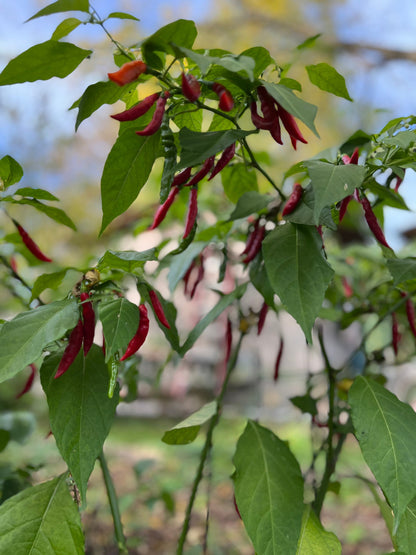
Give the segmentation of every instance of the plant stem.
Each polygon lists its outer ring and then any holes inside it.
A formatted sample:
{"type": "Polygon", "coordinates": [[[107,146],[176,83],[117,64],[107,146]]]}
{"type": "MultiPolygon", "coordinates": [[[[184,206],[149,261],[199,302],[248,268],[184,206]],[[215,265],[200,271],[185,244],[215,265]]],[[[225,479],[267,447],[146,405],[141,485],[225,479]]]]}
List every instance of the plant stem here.
{"type": "Polygon", "coordinates": [[[124,554],[128,553],[125,540],[118,503],[118,499],[116,493],[113,481],[111,477],[103,450],[98,457],[101,467],[106,489],[109,503],[113,519],[116,540],[118,545],[119,553],[124,554]]]}
{"type": "Polygon", "coordinates": [[[326,442],[326,457],[324,473],[319,487],[316,491],[313,506],[315,513],[319,517],[326,494],[327,493],[331,477],[335,469],[336,462],[340,452],[344,440],[339,439],[336,449],[334,449],[335,399],[336,370],[331,366],[324,344],[322,330],[321,328],[318,333],[321,350],[325,361],[328,383],[328,400],[329,404],[328,413],[328,436],[326,442]]]}
{"type": "Polygon", "coordinates": [[[226,375],[220,391],[217,397],[217,408],[215,413],[211,419],[207,432],[205,443],[200,455],[200,459],[194,480],[192,489],[186,510],[184,520],[180,537],[178,541],[177,555],[182,555],[187,535],[189,528],[192,511],[198,487],[203,477],[204,467],[212,447],[212,438],[214,430],[219,421],[222,409],[224,396],[228,385],[231,374],[236,365],[237,360],[243,338],[245,333],[241,332],[238,342],[234,351],[228,362],[227,367],[226,375]]]}
{"type": "Polygon", "coordinates": [[[285,195],[282,192],[277,186],[272,179],[268,174],[258,163],[254,155],[245,138],[240,140],[244,146],[250,158],[252,166],[258,170],[268,181],[272,186],[278,193],[282,201],[286,199],[285,195]]]}

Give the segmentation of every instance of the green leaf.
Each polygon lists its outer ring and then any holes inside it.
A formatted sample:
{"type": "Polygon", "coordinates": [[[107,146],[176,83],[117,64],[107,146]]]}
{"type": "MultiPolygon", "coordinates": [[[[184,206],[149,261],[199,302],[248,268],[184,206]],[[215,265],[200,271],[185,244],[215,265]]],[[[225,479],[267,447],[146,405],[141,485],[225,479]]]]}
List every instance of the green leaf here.
{"type": "Polygon", "coordinates": [[[408,257],[403,259],[393,258],[387,260],[387,267],[390,273],[393,278],[393,286],[401,285],[407,282],[410,282],[416,279],[416,257],[408,257]]]}
{"type": "Polygon", "coordinates": [[[0,382],[12,377],[39,358],[46,347],[53,342],[61,338],[67,331],[75,326],[79,318],[78,304],[73,300],[65,300],[51,303],[19,314],[12,320],[4,324],[0,330],[0,382]]]}
{"type": "Polygon", "coordinates": [[[0,86],[9,85],[40,80],[47,80],[53,77],[63,78],[73,72],[84,59],[92,54],[92,50],[84,50],[70,43],[49,40],[30,48],[10,61],[0,74],[0,86]]]}
{"type": "Polygon", "coordinates": [[[314,124],[314,120],[316,116],[317,110],[316,106],[305,101],[298,97],[288,88],[280,84],[274,84],[266,82],[261,82],[261,83],[269,93],[284,109],[303,122],[308,128],[312,130],[317,137],[319,136],[314,124]]]}
{"type": "Polygon", "coordinates": [[[296,91],[302,92],[302,88],[301,84],[297,81],[293,79],[289,78],[284,78],[280,79],[279,84],[283,85],[288,88],[294,90],[298,90],[296,91]]]}
{"type": "Polygon", "coordinates": [[[198,322],[188,336],[184,343],[180,348],[178,352],[183,357],[187,351],[192,348],[192,347],[196,341],[208,326],[231,304],[238,298],[240,298],[244,293],[247,287],[247,282],[238,286],[234,291],[227,295],[223,295],[217,304],[198,322]]]}
{"type": "Polygon", "coordinates": [[[58,25],[52,35],[50,40],[59,40],[69,34],[74,30],[83,22],[76,18],[67,18],[58,25]]]}
{"type": "MultiPolygon", "coordinates": [[[[183,105],[178,105],[178,113],[173,112],[173,121],[178,127],[180,129],[185,127],[192,131],[197,132],[201,132],[203,115],[202,110],[195,110],[195,107],[190,108],[189,110],[185,110],[183,105]]],[[[221,120],[225,120],[222,117],[221,120]]]]}
{"type": "Polygon", "coordinates": [[[176,55],[171,43],[191,49],[197,35],[197,31],[194,22],[189,20],[180,19],[166,25],[158,30],[152,35],[143,41],[141,48],[143,59],[148,64],[156,69],[163,69],[163,62],[155,52],[161,52],[176,55]]]}
{"type": "Polygon", "coordinates": [[[132,338],[138,329],[140,314],[137,306],[124,298],[120,298],[107,302],[100,303],[98,307],[99,317],[102,323],[106,349],[106,362],[120,349],[124,351],[132,338]]]}
{"type": "Polygon", "coordinates": [[[352,411],[352,418],[356,437],[359,443],[363,456],[387,498],[394,514],[394,533],[396,532],[401,519],[408,505],[416,495],[416,414],[410,406],[402,402],[392,393],[377,383],[364,377],[357,377],[349,391],[349,401],[352,411]]]}
{"type": "Polygon", "coordinates": [[[383,139],[381,143],[391,146],[397,146],[403,148],[401,149],[406,149],[410,147],[416,140],[416,133],[412,130],[408,130],[404,131],[401,131],[391,137],[383,139]]]}
{"type": "Polygon", "coordinates": [[[212,401],[212,402],[205,404],[202,408],[195,412],[172,428],[170,430],[166,431],[162,438],[162,441],[171,445],[184,445],[193,442],[197,436],[202,425],[211,419],[217,411],[217,401],[212,401]]]}
{"type": "Polygon", "coordinates": [[[99,271],[107,269],[119,270],[130,273],[134,273],[138,270],[142,270],[146,262],[152,260],[157,260],[157,249],[153,248],[142,252],[132,251],[115,251],[109,250],[102,256],[98,262],[97,267],[99,271]]]}
{"type": "MultiPolygon", "coordinates": [[[[311,184],[310,184],[304,189],[302,197],[300,202],[293,212],[286,216],[285,219],[293,223],[307,225],[316,225],[314,217],[315,201],[315,195],[314,190],[311,184]]],[[[331,209],[329,206],[325,206],[319,216],[319,225],[324,225],[335,231],[337,227],[332,217],[331,209]]]]}
{"type": "Polygon", "coordinates": [[[274,298],[274,292],[270,283],[262,257],[257,257],[250,263],[249,270],[249,274],[251,281],[252,285],[256,288],[263,297],[265,301],[269,307],[275,307],[274,298]]]}
{"type": "Polygon", "coordinates": [[[33,16],[26,21],[29,21],[39,17],[48,15],[56,13],[71,11],[81,11],[89,13],[89,0],[57,0],[39,11],[33,16]]]}
{"type": "MultiPolygon", "coordinates": [[[[235,129],[235,126],[233,122],[228,119],[221,116],[220,114],[214,113],[210,125],[208,129],[208,131],[222,131],[231,129],[235,129]]],[[[190,129],[192,127],[188,126],[186,126],[190,129]]]]}
{"type": "Polygon", "coordinates": [[[243,194],[252,191],[258,191],[257,176],[255,170],[249,168],[243,163],[239,163],[226,166],[221,172],[221,178],[225,193],[231,202],[236,203],[243,194]]]}
{"type": "Polygon", "coordinates": [[[23,176],[23,170],[19,163],[15,159],[8,155],[7,155],[0,159],[0,190],[2,189],[1,184],[2,183],[4,189],[20,181],[23,176]]]}
{"type": "Polygon", "coordinates": [[[255,60],[251,57],[245,56],[242,54],[238,56],[232,55],[226,55],[220,58],[216,62],[216,64],[230,71],[235,73],[242,72],[246,73],[251,82],[254,80],[253,72],[255,68],[255,60]]]}
{"type": "Polygon", "coordinates": [[[364,166],[354,165],[334,165],[329,163],[316,160],[312,160],[304,162],[311,180],[314,192],[314,221],[318,226],[321,213],[324,207],[331,206],[354,192],[355,188],[361,185],[365,177],[366,169],[364,166]]]}
{"type": "Polygon", "coordinates": [[[96,459],[102,451],[103,444],[108,434],[112,424],[118,402],[118,387],[115,395],[110,399],[107,394],[109,381],[108,370],[101,347],[93,345],[85,359],[81,350],[70,368],[58,379],[53,379],[63,352],[58,352],[46,358],[40,371],[42,385],[47,397],[51,429],[56,441],[58,448],[70,471],[80,491],[81,497],[85,504],[87,483],[96,459]]]}
{"type": "Polygon", "coordinates": [[[60,201],[57,197],[48,191],[43,189],[33,188],[27,187],[23,187],[15,191],[14,195],[18,195],[26,197],[30,197],[36,199],[46,200],[51,201],[60,201]]]}
{"type": "Polygon", "coordinates": [[[220,152],[235,142],[253,133],[253,131],[233,130],[218,131],[201,133],[192,131],[186,128],[182,128],[179,133],[179,140],[182,148],[179,168],[184,168],[190,166],[194,166],[205,161],[207,158],[220,152]]]}
{"type": "Polygon", "coordinates": [[[416,497],[407,506],[402,518],[395,537],[394,539],[397,550],[403,551],[405,553],[411,553],[416,543],[416,497]]]}
{"type": "Polygon", "coordinates": [[[351,101],[353,101],[349,94],[346,86],[344,77],[334,68],[326,63],[318,63],[320,64],[306,66],[306,70],[308,74],[310,81],[320,89],[351,101]]]}
{"type": "Polygon", "coordinates": [[[112,81],[110,80],[103,82],[98,82],[88,86],[78,101],[72,105],[70,109],[78,107],[78,112],[75,127],[76,132],[80,124],[102,106],[105,104],[113,104],[125,96],[125,94],[136,89],[137,83],[133,84],[128,84],[121,87],[112,81]]]}
{"type": "Polygon", "coordinates": [[[107,19],[113,18],[125,20],[129,20],[140,21],[138,18],[128,13],[122,12],[111,12],[107,17],[107,19]]]}
{"type": "Polygon", "coordinates": [[[239,56],[250,57],[255,61],[255,65],[253,69],[253,74],[256,79],[269,65],[275,63],[268,50],[263,47],[256,46],[243,51],[239,56]]]}
{"type": "Polygon", "coordinates": [[[71,495],[66,480],[66,475],[61,475],[53,480],[28,488],[4,502],[0,507],[0,552],[21,555],[31,553],[38,553],[44,555],[55,555],[59,553],[71,555],[84,555],[84,540],[78,508],[71,495]]]}
{"type": "Polygon", "coordinates": [[[62,283],[68,271],[73,268],[66,268],[66,269],[56,272],[41,275],[36,279],[32,289],[31,301],[37,298],[44,290],[48,289],[52,289],[56,290],[62,283]]]}
{"type": "Polygon", "coordinates": [[[100,235],[109,224],[118,216],[124,213],[134,201],[147,181],[155,160],[159,153],[160,133],[149,136],[137,136],[134,129],[129,128],[118,137],[109,154],[105,164],[101,181],[101,189],[103,217],[100,235]]]}
{"type": "Polygon", "coordinates": [[[321,33],[320,33],[310,37],[309,37],[299,45],[296,48],[299,50],[301,50],[313,47],[318,38],[321,36],[321,33]]]}
{"type": "Polygon", "coordinates": [[[265,195],[261,194],[256,191],[249,191],[242,194],[238,200],[235,208],[231,214],[228,220],[235,220],[247,217],[254,213],[260,212],[261,210],[265,209],[272,200],[272,197],[269,195],[265,195]]]}
{"type": "Polygon", "coordinates": [[[311,330],[321,308],[327,287],[334,273],[332,269],[322,254],[322,241],[317,230],[312,227],[288,223],[277,227],[269,233],[263,242],[263,255],[267,272],[271,285],[286,309],[296,320],[302,328],[308,342],[312,342],[311,330]]]}
{"type": "Polygon", "coordinates": [[[318,413],[316,400],[312,398],[309,394],[306,394],[302,396],[295,396],[290,398],[291,403],[302,411],[302,413],[310,414],[313,416],[317,416],[318,413]]]}
{"type": "Polygon", "coordinates": [[[302,523],[302,528],[297,550],[295,555],[341,555],[342,546],[335,534],[325,531],[321,523],[316,515],[313,511],[310,506],[306,506],[304,511],[302,523]]]}
{"type": "Polygon", "coordinates": [[[42,213],[46,215],[51,219],[76,231],[76,227],[74,223],[64,211],[58,208],[49,206],[44,204],[40,202],[36,199],[31,199],[26,198],[14,201],[15,204],[20,204],[27,205],[31,206],[42,213]]]}
{"type": "Polygon", "coordinates": [[[265,555],[287,555],[296,554],[298,541],[301,530],[303,510],[303,481],[299,465],[286,443],[269,430],[250,420],[238,441],[236,452],[233,459],[236,470],[234,476],[236,502],[248,534],[257,553],[265,555]]]}

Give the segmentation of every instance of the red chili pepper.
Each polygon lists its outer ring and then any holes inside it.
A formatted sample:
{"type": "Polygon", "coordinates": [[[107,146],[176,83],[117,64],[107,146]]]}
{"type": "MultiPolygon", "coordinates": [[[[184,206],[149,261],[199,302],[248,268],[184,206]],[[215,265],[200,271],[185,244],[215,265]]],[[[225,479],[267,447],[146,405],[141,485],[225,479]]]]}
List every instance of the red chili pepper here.
{"type": "Polygon", "coordinates": [[[346,156],[346,154],[341,157],[343,162],[347,165],[350,164],[358,164],[359,155],[359,151],[358,148],[359,147],[355,148],[350,158],[347,154],[346,156]]]}
{"type": "Polygon", "coordinates": [[[258,217],[254,223],[253,229],[252,230],[248,236],[247,239],[246,243],[245,248],[242,252],[241,255],[246,254],[251,248],[253,242],[256,236],[258,227],[259,227],[260,220],[258,217]]]}
{"type": "Polygon", "coordinates": [[[72,331],[69,337],[67,346],[64,352],[56,373],[54,377],[56,379],[63,375],[68,369],[74,361],[78,354],[81,348],[84,334],[83,329],[83,323],[81,319],[79,319],[78,323],[72,331]]]}
{"type": "Polygon", "coordinates": [[[197,187],[192,187],[190,193],[188,210],[183,238],[184,240],[190,234],[192,230],[195,223],[198,212],[197,197],[198,191],[197,187]]]}
{"type": "Polygon", "coordinates": [[[141,74],[146,72],[147,66],[144,62],[137,60],[128,62],[115,72],[108,74],[109,79],[121,86],[125,85],[132,82],[138,78],[141,74]]]}
{"type": "Polygon", "coordinates": [[[246,255],[242,261],[245,264],[247,264],[254,259],[261,249],[262,242],[264,238],[265,234],[265,225],[261,225],[252,233],[256,233],[253,238],[249,249],[246,254],[246,255]]]}
{"type": "Polygon", "coordinates": [[[192,169],[191,167],[187,167],[181,172],[175,176],[172,182],[171,187],[178,187],[181,185],[185,184],[188,180],[190,178],[192,169]]]}
{"type": "Polygon", "coordinates": [[[191,74],[182,73],[181,81],[182,83],[182,92],[185,97],[191,102],[195,102],[199,97],[201,93],[201,88],[199,83],[195,76],[191,74]]]}
{"type": "Polygon", "coordinates": [[[284,343],[283,338],[281,338],[278,352],[275,364],[273,380],[276,382],[278,378],[279,374],[280,365],[283,352],[284,343]]]}
{"type": "Polygon", "coordinates": [[[239,510],[237,504],[235,495],[233,495],[233,501],[234,507],[236,511],[238,516],[239,516],[240,520],[242,520],[242,518],[239,510]]]}
{"type": "Polygon", "coordinates": [[[22,226],[17,222],[13,218],[13,223],[14,223],[21,237],[24,244],[33,255],[38,259],[45,262],[51,262],[53,261],[44,254],[22,226]]]}
{"type": "Polygon", "coordinates": [[[149,320],[147,310],[145,305],[141,304],[139,307],[140,317],[139,323],[137,331],[133,337],[130,341],[128,345],[125,353],[120,359],[120,361],[124,361],[138,351],[144,342],[148,334],[149,328],[149,320]]]}
{"type": "Polygon", "coordinates": [[[136,134],[142,136],[148,136],[152,135],[158,131],[162,123],[164,113],[167,100],[170,95],[169,91],[164,91],[161,96],[157,99],[155,111],[152,119],[149,123],[144,129],[140,131],[136,131],[136,134]]]}
{"type": "Polygon", "coordinates": [[[124,111],[110,116],[117,121],[132,121],[147,113],[160,96],[160,93],[154,93],[144,99],[140,102],[129,109],[124,111]]]}
{"type": "Polygon", "coordinates": [[[278,110],[278,114],[280,119],[282,123],[289,135],[294,149],[296,149],[296,142],[299,141],[307,145],[307,140],[303,136],[297,124],[293,115],[288,112],[277,102],[278,110]]]}
{"type": "Polygon", "coordinates": [[[16,395],[16,399],[20,398],[29,391],[32,387],[36,373],[37,370],[35,365],[33,364],[28,365],[31,369],[31,370],[30,374],[24,386],[20,392],[16,395]]]}
{"type": "Polygon", "coordinates": [[[83,346],[84,356],[88,356],[87,355],[93,343],[95,330],[95,315],[92,303],[88,300],[90,297],[89,293],[84,292],[80,294],[80,299],[82,303],[83,321],[83,346]]]}
{"type": "Polygon", "coordinates": [[[303,192],[303,188],[299,183],[295,183],[293,189],[293,190],[283,209],[282,214],[283,217],[293,212],[299,203],[303,192]]]}
{"type": "Polygon", "coordinates": [[[348,195],[350,196],[345,197],[341,202],[339,210],[339,221],[340,223],[343,219],[346,213],[348,206],[350,202],[353,198],[353,195],[348,195]]]}
{"type": "Polygon", "coordinates": [[[392,344],[395,355],[397,356],[398,352],[398,345],[400,341],[401,337],[401,336],[398,330],[398,323],[396,315],[394,311],[392,314],[392,344]]]}
{"type": "Polygon", "coordinates": [[[213,166],[214,164],[215,156],[211,156],[204,162],[201,168],[191,179],[187,184],[185,185],[190,187],[195,185],[201,181],[209,172],[213,166]]]}
{"type": "MultiPolygon", "coordinates": [[[[406,309],[406,313],[411,332],[416,338],[415,310],[414,306],[410,298],[408,298],[405,305],[406,309]]],[[[403,292],[401,292],[402,297],[407,295],[403,292]]]]}
{"type": "Polygon", "coordinates": [[[157,318],[162,325],[169,329],[170,329],[170,326],[168,322],[161,303],[155,291],[150,289],[149,294],[150,300],[154,311],[157,318]]]}
{"type": "Polygon", "coordinates": [[[270,130],[275,126],[275,122],[273,121],[269,121],[264,117],[260,116],[257,111],[257,105],[255,101],[253,101],[250,106],[251,115],[251,119],[253,124],[257,129],[270,130]]]}
{"type": "Polygon", "coordinates": [[[396,177],[396,184],[394,190],[397,193],[400,186],[403,180],[403,179],[397,176],[396,177]]]}
{"type": "Polygon", "coordinates": [[[362,196],[359,201],[363,207],[366,221],[369,227],[377,241],[388,248],[391,249],[386,240],[383,232],[373,211],[370,203],[366,197],[362,196]]]}
{"type": "Polygon", "coordinates": [[[219,99],[219,108],[224,111],[228,112],[232,110],[234,106],[234,102],[233,98],[231,94],[224,86],[219,83],[215,82],[212,86],[212,90],[218,95],[219,99]]]}
{"type": "Polygon", "coordinates": [[[188,292],[189,280],[193,270],[196,266],[195,262],[195,258],[191,263],[189,267],[182,278],[184,283],[184,295],[187,296],[188,294],[188,292]]]}
{"type": "Polygon", "coordinates": [[[216,176],[225,166],[229,164],[229,163],[233,158],[235,154],[236,145],[237,144],[233,143],[224,150],[220,158],[215,166],[212,171],[208,181],[212,180],[214,176],[216,176]]]}
{"type": "Polygon", "coordinates": [[[14,256],[11,256],[10,261],[10,267],[14,273],[17,273],[17,264],[16,260],[14,256]]]}
{"type": "Polygon", "coordinates": [[[257,92],[261,103],[261,109],[264,116],[266,122],[270,123],[270,128],[269,130],[272,137],[277,143],[282,145],[283,143],[281,136],[281,132],[278,112],[275,106],[275,102],[273,98],[262,85],[257,88],[257,92]]]}
{"type": "Polygon", "coordinates": [[[264,326],[269,307],[268,306],[266,302],[264,302],[262,306],[259,314],[259,318],[257,326],[257,335],[260,335],[264,326]]]}
{"type": "Polygon", "coordinates": [[[179,193],[180,187],[176,186],[172,187],[166,200],[162,205],[161,204],[155,214],[153,222],[149,229],[152,230],[159,226],[164,219],[177,194],[179,193]]]}
{"type": "Polygon", "coordinates": [[[342,279],[343,292],[345,297],[348,298],[350,298],[354,294],[351,286],[346,277],[343,276],[342,279]]]}
{"type": "Polygon", "coordinates": [[[197,286],[200,284],[203,279],[205,271],[204,266],[204,259],[202,253],[199,256],[199,263],[198,270],[196,278],[189,295],[190,299],[194,299],[193,298],[196,292],[197,286]]]}

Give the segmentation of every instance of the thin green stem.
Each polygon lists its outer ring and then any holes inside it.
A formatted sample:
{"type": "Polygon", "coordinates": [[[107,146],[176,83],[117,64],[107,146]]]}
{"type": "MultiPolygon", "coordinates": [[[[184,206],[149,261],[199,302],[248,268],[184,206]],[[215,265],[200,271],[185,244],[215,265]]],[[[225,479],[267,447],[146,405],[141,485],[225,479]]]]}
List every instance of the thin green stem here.
{"type": "MultiPolygon", "coordinates": [[[[13,277],[19,281],[25,288],[27,288],[30,293],[32,293],[32,289],[28,283],[22,277],[22,276],[15,271],[9,261],[2,255],[0,255],[0,260],[3,264],[10,272],[12,276],[13,277]]],[[[42,300],[38,297],[34,300],[38,301],[39,305],[43,305],[44,304],[42,300]]],[[[18,297],[21,301],[24,300],[19,297],[18,297]]]]}
{"type": "Polygon", "coordinates": [[[109,503],[113,519],[115,534],[119,552],[121,554],[127,554],[128,552],[122,526],[120,513],[118,504],[118,500],[115,489],[103,451],[98,457],[101,467],[109,503]]]}
{"type": "Polygon", "coordinates": [[[251,163],[253,167],[257,169],[267,180],[277,192],[282,200],[286,199],[285,195],[282,192],[277,186],[272,179],[264,169],[260,166],[255,157],[245,138],[241,138],[241,142],[245,148],[250,158],[251,163]]]}
{"type": "Polygon", "coordinates": [[[240,335],[239,340],[228,362],[227,367],[226,375],[220,391],[216,399],[217,403],[216,411],[210,421],[204,445],[200,455],[200,459],[194,480],[190,496],[186,510],[182,530],[178,542],[177,555],[182,555],[187,535],[189,529],[191,516],[198,488],[203,476],[204,468],[212,447],[212,439],[214,430],[219,421],[223,405],[223,401],[232,372],[235,367],[243,338],[245,334],[242,332],[240,335]]]}
{"type": "Polygon", "coordinates": [[[102,19],[98,13],[92,5],[90,5],[91,11],[90,13],[92,18],[92,22],[98,24],[104,31],[110,40],[123,55],[127,57],[130,61],[134,60],[134,56],[125,49],[119,42],[114,39],[110,33],[106,28],[102,19]]]}

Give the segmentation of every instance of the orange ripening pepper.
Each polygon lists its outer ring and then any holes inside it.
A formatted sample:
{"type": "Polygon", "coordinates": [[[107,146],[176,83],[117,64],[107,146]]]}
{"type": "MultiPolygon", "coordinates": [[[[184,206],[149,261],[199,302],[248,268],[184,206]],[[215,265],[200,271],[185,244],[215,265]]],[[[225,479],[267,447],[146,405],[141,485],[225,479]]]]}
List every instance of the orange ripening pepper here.
{"type": "Polygon", "coordinates": [[[147,65],[143,62],[139,60],[128,62],[121,67],[117,72],[108,73],[108,78],[120,86],[125,85],[134,81],[143,73],[145,73],[147,69],[147,65]]]}

